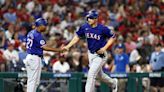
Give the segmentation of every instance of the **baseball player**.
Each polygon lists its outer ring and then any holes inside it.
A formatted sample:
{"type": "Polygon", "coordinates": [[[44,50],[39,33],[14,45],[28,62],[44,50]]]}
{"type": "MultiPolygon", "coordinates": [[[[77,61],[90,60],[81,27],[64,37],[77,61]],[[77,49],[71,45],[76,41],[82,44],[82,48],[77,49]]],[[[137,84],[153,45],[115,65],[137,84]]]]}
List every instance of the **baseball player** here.
{"type": "Polygon", "coordinates": [[[111,30],[107,27],[103,25],[98,23],[97,20],[98,16],[98,12],[95,10],[90,10],[86,16],[87,22],[82,25],[76,33],[75,37],[65,46],[61,49],[65,50],[69,50],[69,48],[79,41],[81,37],[85,37],[87,41],[88,46],[89,66],[90,68],[88,73],[87,80],[85,88],[85,92],[94,92],[95,90],[95,79],[97,78],[106,83],[110,85],[112,89],[113,92],[117,92],[117,79],[113,79],[111,78],[106,74],[102,71],[102,68],[107,59],[106,55],[106,51],[109,46],[115,41],[115,34],[111,32],[111,30]]]}
{"type": "Polygon", "coordinates": [[[25,60],[24,61],[27,71],[27,79],[28,77],[27,84],[27,92],[36,92],[36,90],[38,86],[40,81],[41,69],[41,62],[43,55],[43,50],[56,52],[61,50],[59,49],[48,47],[46,46],[46,42],[43,37],[41,33],[45,31],[46,30],[47,22],[46,20],[42,18],[38,18],[35,22],[36,29],[35,27],[35,29],[30,31],[27,35],[26,44],[27,52],[28,54],[25,60]]]}

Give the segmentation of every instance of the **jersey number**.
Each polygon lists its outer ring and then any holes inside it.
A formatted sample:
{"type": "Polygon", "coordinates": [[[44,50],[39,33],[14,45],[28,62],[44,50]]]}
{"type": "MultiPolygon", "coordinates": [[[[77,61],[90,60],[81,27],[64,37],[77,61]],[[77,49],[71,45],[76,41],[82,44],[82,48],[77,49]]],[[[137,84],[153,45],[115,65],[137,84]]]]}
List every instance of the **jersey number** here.
{"type": "Polygon", "coordinates": [[[26,48],[31,48],[33,43],[33,40],[29,38],[27,40],[26,48]]]}

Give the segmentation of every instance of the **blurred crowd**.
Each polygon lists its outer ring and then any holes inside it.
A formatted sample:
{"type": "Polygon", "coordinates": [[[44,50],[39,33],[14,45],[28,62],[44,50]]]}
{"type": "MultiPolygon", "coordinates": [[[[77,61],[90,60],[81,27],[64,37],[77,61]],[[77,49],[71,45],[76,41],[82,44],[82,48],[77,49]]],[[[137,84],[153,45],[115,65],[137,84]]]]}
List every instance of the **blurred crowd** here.
{"type": "MultiPolygon", "coordinates": [[[[99,14],[98,22],[108,26],[111,30],[117,34],[117,39],[113,45],[109,48],[108,55],[108,61],[104,66],[104,70],[108,72],[145,72],[156,71],[160,70],[164,68],[164,53],[163,55],[164,47],[164,17],[163,15],[164,9],[162,0],[0,0],[0,71],[24,71],[25,69],[23,62],[23,59],[27,56],[25,44],[26,35],[30,30],[35,28],[34,21],[38,18],[42,17],[48,20],[48,26],[46,32],[44,32],[44,36],[47,41],[47,46],[59,48],[62,44],[66,44],[72,39],[79,27],[82,23],[86,22],[85,17],[86,12],[92,9],[98,10],[99,14]]],[[[72,47],[69,52],[66,52],[62,54],[50,52],[44,51],[43,67],[43,71],[56,72],[70,72],[77,71],[86,73],[88,69],[87,45],[83,38],[78,44],[72,47]]]]}
{"type": "MultiPolygon", "coordinates": [[[[38,18],[42,17],[48,20],[48,25],[47,29],[43,34],[48,46],[58,48],[63,44],[67,44],[73,37],[78,29],[80,25],[86,22],[85,16],[87,12],[92,9],[98,10],[99,14],[98,22],[103,24],[109,27],[112,31],[116,33],[117,39],[113,45],[109,48],[108,53],[108,59],[106,63],[102,69],[106,72],[152,72],[164,71],[164,15],[163,17],[164,9],[164,0],[0,0],[0,71],[5,72],[9,71],[12,72],[16,72],[25,71],[25,67],[23,61],[27,54],[25,45],[26,37],[27,33],[31,30],[35,28],[34,21],[38,18]]],[[[45,51],[44,54],[44,59],[42,60],[43,66],[43,72],[57,72],[61,73],[70,72],[75,72],[75,71],[87,73],[88,69],[87,45],[84,39],[82,39],[74,46],[68,52],[62,53],[57,53],[45,51]]],[[[162,84],[160,80],[155,79],[155,83],[162,84]]]]}

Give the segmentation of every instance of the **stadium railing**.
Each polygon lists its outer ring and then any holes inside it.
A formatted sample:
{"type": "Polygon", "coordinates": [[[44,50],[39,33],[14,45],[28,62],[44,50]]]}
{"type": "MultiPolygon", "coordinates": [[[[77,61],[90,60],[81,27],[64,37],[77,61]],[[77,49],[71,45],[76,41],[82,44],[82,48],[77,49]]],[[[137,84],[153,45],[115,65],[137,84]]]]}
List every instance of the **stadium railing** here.
{"type": "MultiPolygon", "coordinates": [[[[121,78],[126,78],[128,79],[127,86],[127,91],[130,92],[143,92],[142,82],[142,78],[146,77],[149,78],[159,77],[158,78],[164,77],[164,72],[153,72],[151,73],[108,73],[110,77],[121,78]]],[[[43,73],[41,74],[41,78],[47,79],[62,78],[67,78],[69,82],[68,83],[69,88],[68,86],[68,88],[69,92],[82,92],[82,79],[86,78],[87,75],[83,73],[77,72],[73,72],[75,73],[43,73]]],[[[26,73],[24,72],[13,72],[15,73],[7,72],[0,72],[0,92],[4,92],[4,79],[9,78],[22,78],[27,77],[26,73]]],[[[110,90],[108,86],[104,83],[101,83],[100,88],[100,92],[109,92],[110,90]]]]}

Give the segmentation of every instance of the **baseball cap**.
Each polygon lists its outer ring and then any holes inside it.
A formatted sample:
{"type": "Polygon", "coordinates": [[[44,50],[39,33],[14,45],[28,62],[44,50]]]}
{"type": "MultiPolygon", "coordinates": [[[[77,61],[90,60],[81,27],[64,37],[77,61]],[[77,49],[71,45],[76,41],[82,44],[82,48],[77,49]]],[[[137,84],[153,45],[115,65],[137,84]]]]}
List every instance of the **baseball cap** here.
{"type": "Polygon", "coordinates": [[[123,49],[124,48],[123,44],[119,44],[115,47],[118,48],[123,49]]]}
{"type": "Polygon", "coordinates": [[[95,10],[91,10],[87,13],[86,18],[88,18],[93,19],[98,18],[98,12],[95,10]]]}
{"type": "Polygon", "coordinates": [[[41,25],[47,26],[48,24],[47,20],[46,20],[42,18],[38,18],[38,20],[37,18],[35,22],[35,26],[37,26],[37,27],[41,25]]]}

